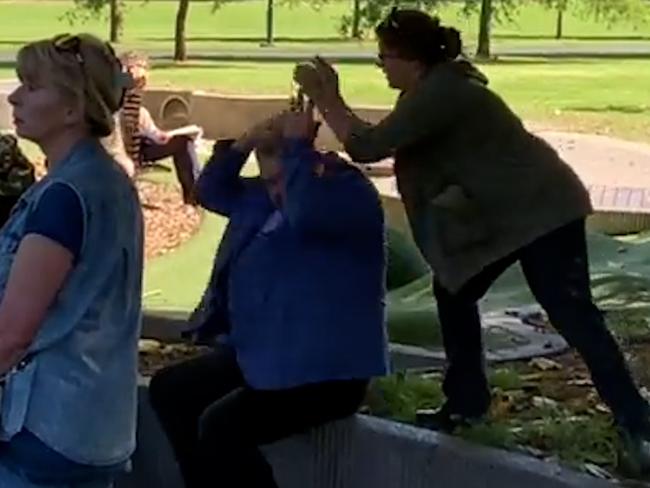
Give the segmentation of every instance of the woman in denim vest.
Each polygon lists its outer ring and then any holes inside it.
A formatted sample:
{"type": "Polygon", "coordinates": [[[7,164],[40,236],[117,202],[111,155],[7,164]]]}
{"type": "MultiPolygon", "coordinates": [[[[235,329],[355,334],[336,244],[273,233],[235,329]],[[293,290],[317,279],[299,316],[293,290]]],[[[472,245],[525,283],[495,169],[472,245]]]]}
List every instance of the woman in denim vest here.
{"type": "Polygon", "coordinates": [[[143,232],[142,216],[137,193],[128,177],[102,146],[99,140],[114,131],[114,114],[120,106],[125,79],[111,46],[89,35],[63,35],[25,45],[18,54],[17,69],[20,84],[10,96],[17,136],[33,141],[42,149],[48,163],[48,174],[21,197],[0,234],[0,366],[3,388],[0,434],[0,486],[25,487],[33,486],[94,488],[110,486],[117,473],[123,471],[134,448],[137,374],[137,344],[140,324],[143,232]]]}

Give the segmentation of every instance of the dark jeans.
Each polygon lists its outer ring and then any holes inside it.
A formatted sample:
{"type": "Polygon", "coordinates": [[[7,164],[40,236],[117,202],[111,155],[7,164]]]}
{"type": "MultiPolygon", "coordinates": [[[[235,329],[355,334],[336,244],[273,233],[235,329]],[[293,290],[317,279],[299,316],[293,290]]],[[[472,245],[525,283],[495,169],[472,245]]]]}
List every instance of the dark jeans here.
{"type": "Polygon", "coordinates": [[[211,353],[162,370],[153,377],[150,386],[151,403],[175,451],[187,488],[207,487],[232,488],[277,488],[271,467],[257,447],[355,413],[363,400],[367,385],[367,380],[333,381],[307,385],[285,390],[255,390],[246,385],[232,349],[220,345],[211,353]]]}
{"type": "Polygon", "coordinates": [[[479,311],[477,304],[492,284],[508,267],[519,261],[530,289],[539,303],[547,313],[552,324],[581,355],[591,373],[594,384],[603,400],[611,409],[618,424],[631,429],[646,429],[647,423],[648,407],[635,386],[618,346],[607,328],[601,312],[592,302],[585,231],[585,221],[581,219],[545,235],[511,255],[486,267],[483,271],[468,282],[459,292],[452,294],[434,279],[434,292],[437,302],[448,366],[443,387],[452,411],[468,415],[483,414],[489,406],[490,396],[485,373],[479,311]]]}
{"type": "Polygon", "coordinates": [[[171,156],[173,161],[178,180],[181,186],[184,203],[195,204],[196,200],[194,192],[194,188],[195,182],[198,177],[200,169],[193,138],[183,135],[178,135],[173,137],[164,144],[159,144],[148,138],[144,138],[142,146],[142,158],[143,162],[154,162],[171,156]]]}

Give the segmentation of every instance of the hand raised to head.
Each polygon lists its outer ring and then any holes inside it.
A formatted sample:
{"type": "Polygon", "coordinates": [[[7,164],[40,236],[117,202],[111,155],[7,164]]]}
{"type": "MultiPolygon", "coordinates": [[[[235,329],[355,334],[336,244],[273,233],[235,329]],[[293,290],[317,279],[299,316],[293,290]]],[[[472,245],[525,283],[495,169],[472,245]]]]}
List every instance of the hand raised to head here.
{"type": "Polygon", "coordinates": [[[280,130],[279,120],[284,114],[277,114],[267,118],[255,124],[248,129],[239,137],[235,143],[235,148],[244,151],[250,151],[253,149],[262,141],[272,137],[273,133],[280,130]]]}
{"type": "Polygon", "coordinates": [[[314,111],[314,102],[310,99],[307,103],[304,111],[293,111],[284,113],[281,120],[282,130],[282,134],[284,138],[293,139],[306,139],[310,141],[314,140],[317,134],[320,123],[315,120],[314,111]]]}

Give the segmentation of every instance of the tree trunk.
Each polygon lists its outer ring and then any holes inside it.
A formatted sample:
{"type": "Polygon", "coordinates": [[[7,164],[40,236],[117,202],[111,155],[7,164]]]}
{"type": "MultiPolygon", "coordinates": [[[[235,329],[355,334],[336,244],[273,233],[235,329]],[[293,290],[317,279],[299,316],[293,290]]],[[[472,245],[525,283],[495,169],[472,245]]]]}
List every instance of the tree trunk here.
{"type": "Polygon", "coordinates": [[[361,39],[361,31],[360,27],[361,15],[361,0],[354,0],[353,14],[352,23],[352,38],[357,39],[361,39]]]}
{"type": "Polygon", "coordinates": [[[478,43],[476,57],[482,59],[489,59],[491,55],[490,44],[490,34],[492,11],[492,0],[482,0],[481,2],[480,21],[478,43]]]}
{"type": "Polygon", "coordinates": [[[110,0],[110,42],[115,43],[120,43],[121,37],[123,30],[123,19],[124,21],[123,12],[123,0],[110,0]]]}
{"type": "Polygon", "coordinates": [[[176,18],[175,43],[174,60],[179,61],[183,61],[187,59],[186,44],[186,36],[185,32],[186,28],[186,24],[189,8],[189,0],[179,0],[179,5],[176,18]]]}
{"type": "Polygon", "coordinates": [[[556,29],[556,31],[555,38],[559,40],[563,37],[563,19],[564,7],[559,6],[557,10],[556,29]]]}
{"type": "Polygon", "coordinates": [[[267,0],[266,21],[266,45],[269,46],[273,45],[274,41],[274,34],[273,30],[274,26],[274,0],[267,0]]]}

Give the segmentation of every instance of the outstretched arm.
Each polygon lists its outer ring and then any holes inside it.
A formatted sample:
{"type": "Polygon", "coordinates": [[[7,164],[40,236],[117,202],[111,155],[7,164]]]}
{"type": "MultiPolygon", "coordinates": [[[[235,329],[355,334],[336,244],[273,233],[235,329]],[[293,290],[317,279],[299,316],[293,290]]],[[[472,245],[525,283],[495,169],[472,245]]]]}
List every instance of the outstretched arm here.
{"type": "Polygon", "coordinates": [[[338,76],[332,66],[321,58],[316,58],[311,65],[298,65],[294,76],[314,102],[326,121],[355,162],[374,162],[393,155],[396,149],[412,144],[435,132],[449,123],[455,112],[453,109],[452,84],[442,82],[434,75],[429,75],[413,90],[401,95],[394,109],[378,125],[373,125],[357,117],[347,105],[340,93],[338,76]]]}

